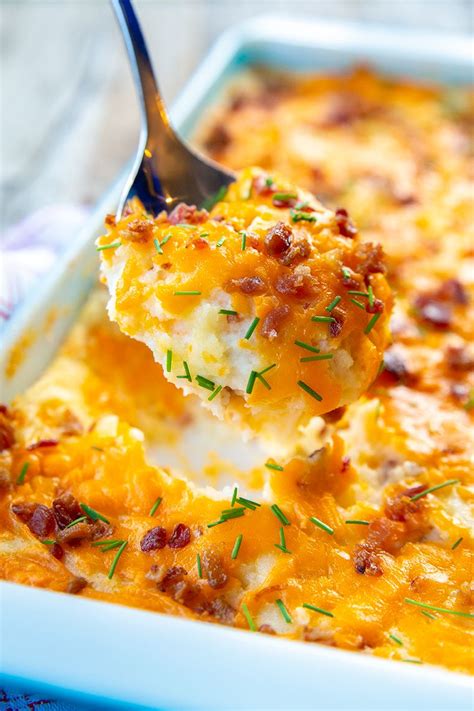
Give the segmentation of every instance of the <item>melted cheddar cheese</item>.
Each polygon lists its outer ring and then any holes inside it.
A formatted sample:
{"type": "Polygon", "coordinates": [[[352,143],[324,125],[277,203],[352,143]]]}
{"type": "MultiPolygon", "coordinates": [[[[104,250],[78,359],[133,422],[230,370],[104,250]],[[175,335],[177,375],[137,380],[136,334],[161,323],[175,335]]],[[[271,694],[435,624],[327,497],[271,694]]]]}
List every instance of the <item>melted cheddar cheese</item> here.
{"type": "Polygon", "coordinates": [[[232,462],[230,458],[231,430],[204,411],[195,395],[186,397],[165,379],[146,346],[121,334],[107,319],[104,293],[96,293],[44,376],[0,414],[0,576],[4,579],[127,605],[245,628],[398,660],[433,664],[472,673],[473,617],[473,482],[472,419],[474,407],[472,197],[470,132],[473,113],[469,91],[420,86],[359,70],[340,75],[278,78],[255,74],[235,86],[209,119],[199,138],[211,153],[235,170],[259,163],[269,175],[278,171],[337,207],[346,206],[364,228],[364,238],[383,243],[396,302],[391,320],[392,342],[384,356],[385,367],[365,396],[326,418],[326,441],[309,454],[270,459],[249,441],[232,462]],[[168,465],[163,447],[171,444],[189,460],[168,465]],[[210,456],[197,473],[200,445],[210,456]]]}
{"type": "Polygon", "coordinates": [[[197,394],[214,413],[242,423],[253,431],[289,448],[299,429],[313,418],[348,404],[364,393],[377,374],[387,341],[391,296],[384,274],[383,255],[378,245],[362,243],[346,212],[329,212],[309,194],[254,168],[243,171],[209,213],[181,203],[168,215],[162,213],[154,220],[136,205],[118,224],[110,217],[108,234],[98,239],[102,274],[111,294],[107,312],[124,333],[148,345],[170,381],[188,393],[197,394]]]}

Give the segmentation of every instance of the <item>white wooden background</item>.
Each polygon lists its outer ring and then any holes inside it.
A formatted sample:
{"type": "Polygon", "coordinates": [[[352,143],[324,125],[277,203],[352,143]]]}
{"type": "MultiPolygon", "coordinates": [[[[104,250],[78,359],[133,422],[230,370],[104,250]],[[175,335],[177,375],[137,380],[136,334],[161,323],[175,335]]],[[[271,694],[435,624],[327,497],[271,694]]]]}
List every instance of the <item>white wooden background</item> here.
{"type": "MultiPolygon", "coordinates": [[[[93,203],[132,153],[137,139],[138,119],[136,100],[120,36],[108,0],[0,0],[1,196],[1,227],[8,226],[39,207],[59,202],[93,203]]],[[[218,33],[241,20],[267,12],[290,12],[293,16],[333,17],[468,32],[472,29],[472,0],[137,0],[136,4],[148,38],[165,98],[170,102],[218,33]]]]}

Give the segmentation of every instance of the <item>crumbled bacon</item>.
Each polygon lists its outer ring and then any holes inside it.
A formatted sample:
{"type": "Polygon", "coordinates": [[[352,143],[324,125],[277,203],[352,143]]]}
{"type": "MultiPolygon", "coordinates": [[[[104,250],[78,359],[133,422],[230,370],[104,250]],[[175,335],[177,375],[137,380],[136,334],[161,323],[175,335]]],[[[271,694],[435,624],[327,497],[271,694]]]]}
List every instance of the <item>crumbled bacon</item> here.
{"type": "Polygon", "coordinates": [[[216,124],[209,133],[204,142],[204,146],[206,150],[212,153],[221,151],[229,145],[231,141],[231,137],[226,127],[221,124],[216,124]]]}
{"type": "Polygon", "coordinates": [[[228,580],[228,576],[224,568],[221,557],[216,552],[205,550],[202,556],[202,565],[208,581],[211,588],[215,589],[219,589],[225,586],[228,580]]]}
{"type": "Polygon", "coordinates": [[[309,243],[306,239],[300,237],[299,239],[294,239],[289,249],[282,254],[279,261],[285,266],[289,266],[295,263],[308,258],[311,253],[311,247],[309,243]]]}
{"type": "Polygon", "coordinates": [[[438,298],[442,300],[448,301],[454,304],[464,305],[468,303],[469,300],[468,295],[463,285],[459,280],[453,278],[445,281],[439,286],[435,293],[438,298]]]}
{"type": "Polygon", "coordinates": [[[468,350],[468,348],[460,346],[447,346],[445,353],[446,362],[449,368],[456,371],[468,371],[474,369],[474,354],[468,350]]]}
{"type": "Polygon", "coordinates": [[[43,439],[29,445],[25,448],[29,451],[32,451],[38,449],[53,447],[58,445],[58,440],[54,439],[43,439]]]}
{"type": "Polygon", "coordinates": [[[168,592],[171,586],[173,586],[177,583],[182,581],[187,574],[186,569],[181,566],[173,566],[164,572],[162,566],[152,566],[151,572],[158,573],[156,581],[161,592],[168,592]]]}
{"type": "Polygon", "coordinates": [[[258,276],[252,276],[250,277],[245,277],[229,280],[226,285],[226,290],[231,292],[236,291],[241,291],[243,294],[250,295],[264,294],[266,290],[266,285],[263,279],[258,276]]]}
{"type": "Polygon", "coordinates": [[[90,525],[90,540],[93,541],[109,536],[113,533],[113,528],[108,524],[104,522],[99,520],[94,520],[90,525]]]}
{"type": "Polygon", "coordinates": [[[208,218],[209,215],[206,209],[198,210],[195,205],[188,205],[182,202],[177,205],[170,213],[168,217],[169,223],[173,225],[184,224],[191,224],[196,225],[205,222],[208,218]]]}
{"type": "Polygon", "coordinates": [[[361,97],[352,92],[346,91],[340,91],[332,95],[326,115],[318,124],[324,128],[329,128],[345,126],[349,126],[357,120],[367,116],[371,109],[367,104],[362,101],[361,97]]]}
{"type": "Polygon", "coordinates": [[[276,278],[275,288],[279,293],[300,298],[307,298],[314,295],[315,279],[310,275],[296,269],[295,271],[283,274],[276,278]]]}
{"type": "Polygon", "coordinates": [[[70,594],[77,594],[81,592],[88,584],[88,582],[85,578],[81,577],[75,577],[67,584],[66,592],[70,594]]]}
{"type": "Polygon", "coordinates": [[[281,198],[277,198],[275,195],[272,199],[272,203],[275,207],[282,208],[290,208],[295,207],[298,201],[298,197],[288,196],[281,198]]]}
{"type": "Polygon", "coordinates": [[[368,242],[358,245],[355,252],[356,262],[355,270],[365,277],[370,274],[375,273],[386,273],[386,268],[384,262],[384,253],[381,245],[368,242]]]}
{"type": "Polygon", "coordinates": [[[105,225],[110,226],[115,226],[116,224],[116,220],[115,215],[111,214],[107,214],[105,218],[105,225]]]}
{"type": "Polygon", "coordinates": [[[265,236],[264,241],[267,253],[273,256],[280,256],[290,247],[292,240],[292,229],[280,221],[268,230],[265,236]]]}
{"type": "Polygon", "coordinates": [[[264,196],[268,196],[273,194],[277,189],[275,185],[271,179],[263,175],[259,175],[253,179],[252,185],[252,189],[256,192],[257,195],[264,196]]]}
{"type": "Polygon", "coordinates": [[[137,218],[130,221],[122,232],[122,236],[127,240],[134,242],[145,242],[153,236],[154,221],[151,219],[137,218]]]}
{"type": "Polygon", "coordinates": [[[349,289],[356,289],[361,286],[359,282],[356,278],[356,274],[352,270],[347,267],[346,266],[343,272],[343,277],[342,281],[344,286],[349,289]]]}
{"type": "Polygon", "coordinates": [[[354,553],[354,564],[356,572],[360,574],[366,574],[372,576],[379,576],[383,574],[383,569],[381,565],[380,555],[378,551],[364,544],[361,544],[356,546],[354,553]]]}
{"type": "Polygon", "coordinates": [[[12,511],[23,523],[28,524],[36,508],[37,504],[28,502],[23,503],[12,504],[12,511]]]}
{"type": "Polygon", "coordinates": [[[342,317],[338,317],[333,315],[334,321],[329,322],[329,333],[330,337],[334,338],[339,336],[342,331],[343,326],[343,322],[342,317]]]}
{"type": "Polygon", "coordinates": [[[0,451],[3,451],[12,447],[15,442],[15,437],[13,428],[9,421],[7,414],[7,411],[3,412],[0,412],[0,451]]]}
{"type": "Polygon", "coordinates": [[[61,424],[61,431],[63,435],[68,436],[72,436],[82,434],[83,430],[83,426],[80,420],[67,408],[64,413],[61,424]]]}
{"type": "Polygon", "coordinates": [[[64,550],[60,544],[56,542],[49,546],[49,549],[51,553],[56,559],[61,560],[64,556],[64,550]]]}
{"type": "Polygon", "coordinates": [[[335,423],[339,421],[344,415],[346,411],[346,406],[342,406],[335,409],[325,413],[324,418],[327,422],[331,423],[335,423]]]}
{"type": "Polygon", "coordinates": [[[80,517],[84,514],[77,500],[69,493],[65,493],[53,501],[52,506],[56,521],[59,529],[63,529],[73,521],[80,517]]]}
{"type": "Polygon", "coordinates": [[[380,300],[375,298],[372,304],[369,303],[371,302],[367,302],[366,307],[366,311],[369,313],[373,314],[378,313],[382,313],[384,309],[384,303],[380,300]]]}
{"type": "Polygon", "coordinates": [[[205,249],[209,247],[209,243],[206,239],[202,237],[197,237],[199,238],[196,238],[191,241],[191,245],[197,250],[201,250],[205,249]]]}
{"type": "Polygon", "coordinates": [[[217,597],[205,605],[205,611],[217,619],[224,624],[232,624],[235,617],[235,609],[221,597],[217,597]]]}
{"type": "Polygon", "coordinates": [[[416,297],[414,305],[420,317],[421,318],[433,327],[444,330],[450,327],[452,319],[452,308],[447,304],[438,300],[431,295],[423,294],[416,297]]]}
{"type": "Polygon", "coordinates": [[[270,310],[263,319],[260,331],[262,336],[270,340],[277,338],[284,322],[288,317],[290,313],[290,307],[286,303],[270,310]]]}
{"type": "Polygon", "coordinates": [[[268,624],[263,624],[259,626],[258,631],[262,633],[271,635],[275,635],[276,633],[272,626],[268,624]]]}
{"type": "Polygon", "coordinates": [[[176,525],[169,539],[168,543],[168,547],[177,549],[182,548],[186,546],[190,543],[191,537],[191,531],[189,527],[181,523],[176,525]]]}
{"type": "Polygon", "coordinates": [[[166,530],[160,526],[156,526],[148,531],[143,537],[140,543],[140,547],[143,552],[147,552],[162,549],[166,545],[167,535],[166,530]]]}
{"type": "Polygon", "coordinates": [[[356,237],[358,231],[348,214],[347,210],[342,208],[338,208],[335,212],[337,226],[341,235],[345,237],[352,238],[356,237]]]}
{"type": "Polygon", "coordinates": [[[421,514],[425,506],[421,500],[412,501],[412,497],[422,492],[427,488],[426,485],[418,485],[402,492],[396,496],[388,499],[385,505],[385,514],[390,520],[402,522],[410,524],[415,515],[421,514]]]}
{"type": "Polygon", "coordinates": [[[56,527],[55,518],[52,509],[49,508],[41,504],[37,504],[27,524],[31,532],[36,536],[40,538],[44,538],[54,532],[56,527]]]}
{"type": "Polygon", "coordinates": [[[388,373],[400,382],[406,382],[409,378],[410,374],[407,366],[401,354],[397,349],[398,348],[392,346],[384,353],[384,371],[388,373]]]}
{"type": "Polygon", "coordinates": [[[85,521],[81,521],[67,528],[60,530],[57,537],[59,542],[62,544],[71,544],[71,543],[89,539],[91,534],[91,526],[85,521]]]}

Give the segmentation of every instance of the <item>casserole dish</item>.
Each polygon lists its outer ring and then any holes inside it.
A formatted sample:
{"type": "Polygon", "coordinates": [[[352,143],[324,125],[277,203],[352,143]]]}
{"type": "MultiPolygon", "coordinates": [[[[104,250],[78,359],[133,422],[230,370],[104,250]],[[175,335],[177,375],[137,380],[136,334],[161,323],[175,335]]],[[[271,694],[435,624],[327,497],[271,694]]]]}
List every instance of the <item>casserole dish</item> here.
{"type": "MultiPolygon", "coordinates": [[[[314,708],[316,692],[320,708],[409,708],[427,702],[425,685],[419,685],[421,673],[431,691],[430,708],[462,708],[469,704],[469,681],[461,676],[431,669],[396,668],[384,662],[327,649],[288,644],[203,625],[83,600],[74,599],[5,584],[3,588],[3,669],[7,674],[116,699],[160,707],[314,708]],[[344,688],[338,683],[341,671],[365,689],[356,699],[352,684],[344,688]],[[125,674],[127,657],[133,656],[136,661],[133,676],[125,674]],[[75,640],[64,668],[65,638],[75,640]],[[250,689],[247,695],[233,692],[238,678],[239,688],[250,689]],[[320,672],[322,681],[314,682],[313,664],[320,672]],[[48,640],[48,662],[43,656],[45,636],[48,640]],[[95,628],[94,644],[90,646],[90,628],[95,628]],[[201,655],[205,643],[210,655],[201,655]],[[400,674],[407,681],[400,689],[400,674]],[[157,664],[162,668],[155,680],[157,664]],[[31,613],[26,621],[23,610],[31,613]]],[[[257,62],[292,69],[342,66],[363,56],[385,71],[412,71],[413,75],[458,83],[469,77],[468,43],[443,38],[447,52],[442,61],[428,50],[423,56],[420,46],[437,48],[439,43],[434,36],[400,35],[379,29],[370,30],[323,23],[303,23],[267,18],[244,26],[223,38],[196,76],[191,93],[177,104],[175,122],[189,134],[206,102],[210,101],[220,84],[243,65],[257,62]],[[216,78],[216,65],[222,69],[216,78]]],[[[91,224],[51,280],[45,284],[33,308],[26,305],[5,332],[5,392],[7,399],[27,387],[46,363],[66,331],[93,280],[95,253],[89,248],[105,213],[112,208],[117,192],[113,189],[91,224]]]]}

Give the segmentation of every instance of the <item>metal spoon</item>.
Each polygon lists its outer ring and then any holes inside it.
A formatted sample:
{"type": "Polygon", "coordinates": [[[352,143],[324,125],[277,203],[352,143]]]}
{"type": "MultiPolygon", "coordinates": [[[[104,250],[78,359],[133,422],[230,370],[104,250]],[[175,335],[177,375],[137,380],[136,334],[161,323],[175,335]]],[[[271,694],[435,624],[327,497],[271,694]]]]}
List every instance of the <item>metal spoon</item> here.
{"type": "Polygon", "coordinates": [[[124,38],[141,107],[141,130],[139,146],[135,162],[122,194],[117,213],[119,218],[127,201],[136,196],[140,199],[147,211],[155,215],[163,210],[169,211],[178,203],[182,201],[200,206],[217,194],[219,190],[235,180],[233,174],[190,148],[178,137],[171,126],[167,112],[155,78],[150,58],[138,20],[130,0],[111,0],[124,38]]]}

